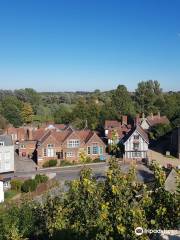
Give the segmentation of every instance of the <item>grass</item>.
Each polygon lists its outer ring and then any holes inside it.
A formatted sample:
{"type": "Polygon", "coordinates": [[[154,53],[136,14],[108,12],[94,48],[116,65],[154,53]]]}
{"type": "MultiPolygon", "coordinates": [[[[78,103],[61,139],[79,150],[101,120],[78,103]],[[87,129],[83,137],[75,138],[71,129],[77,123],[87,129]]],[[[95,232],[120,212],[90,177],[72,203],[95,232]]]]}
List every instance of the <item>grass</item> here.
{"type": "Polygon", "coordinates": [[[19,193],[20,192],[18,192],[14,190],[9,190],[5,191],[5,192],[4,196],[5,194],[5,200],[10,200],[11,199],[19,193]]]}

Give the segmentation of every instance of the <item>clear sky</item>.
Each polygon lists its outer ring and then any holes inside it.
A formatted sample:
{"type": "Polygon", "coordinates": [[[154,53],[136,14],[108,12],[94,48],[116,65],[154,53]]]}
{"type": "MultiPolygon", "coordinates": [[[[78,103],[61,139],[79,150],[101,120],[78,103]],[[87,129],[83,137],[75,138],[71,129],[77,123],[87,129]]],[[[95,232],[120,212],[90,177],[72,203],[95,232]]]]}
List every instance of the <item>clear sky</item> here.
{"type": "Polygon", "coordinates": [[[61,91],[92,90],[97,89],[106,90],[116,88],[118,84],[125,84],[129,90],[134,90],[140,80],[146,80],[151,79],[159,81],[164,90],[180,90],[180,0],[0,0],[0,88],[9,89],[32,87],[39,91],[61,91]]]}

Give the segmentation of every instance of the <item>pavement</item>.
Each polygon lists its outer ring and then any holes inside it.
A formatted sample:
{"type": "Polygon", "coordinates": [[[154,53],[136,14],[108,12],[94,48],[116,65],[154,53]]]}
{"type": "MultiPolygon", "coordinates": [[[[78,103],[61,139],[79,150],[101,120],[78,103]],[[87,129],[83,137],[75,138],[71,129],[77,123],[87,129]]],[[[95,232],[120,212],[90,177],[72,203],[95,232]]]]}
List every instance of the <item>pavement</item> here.
{"type": "MultiPolygon", "coordinates": [[[[30,171],[16,171],[14,175],[17,177],[31,177],[36,174],[40,173],[43,174],[56,173],[56,177],[55,177],[59,182],[70,181],[76,179],[78,179],[80,175],[80,172],[84,166],[85,165],[76,165],[76,166],[56,167],[55,168],[41,169],[30,171]]],[[[137,173],[137,180],[145,182],[150,181],[153,179],[153,175],[151,171],[144,165],[140,164],[136,164],[138,165],[134,165],[136,169],[137,173]]],[[[92,169],[93,175],[98,176],[105,176],[108,169],[108,164],[106,163],[95,163],[91,164],[86,164],[86,166],[92,169]]],[[[130,164],[123,164],[122,163],[121,168],[123,172],[127,172],[128,170],[131,166],[130,164]]]]}
{"type": "Polygon", "coordinates": [[[167,164],[171,164],[174,167],[180,166],[180,159],[174,157],[172,158],[168,157],[164,155],[160,152],[156,151],[152,149],[150,149],[148,154],[150,159],[153,160],[155,160],[158,164],[162,166],[167,167],[167,164]]]}

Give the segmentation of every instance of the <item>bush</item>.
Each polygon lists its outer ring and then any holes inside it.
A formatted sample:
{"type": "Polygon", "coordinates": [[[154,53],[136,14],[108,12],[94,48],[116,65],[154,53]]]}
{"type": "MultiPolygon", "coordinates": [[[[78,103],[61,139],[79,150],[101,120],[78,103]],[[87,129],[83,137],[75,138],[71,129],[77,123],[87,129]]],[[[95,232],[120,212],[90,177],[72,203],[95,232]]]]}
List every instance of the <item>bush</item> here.
{"type": "Polygon", "coordinates": [[[48,181],[48,177],[46,175],[42,174],[37,174],[35,177],[35,182],[36,180],[37,184],[44,183],[48,181]]]}
{"type": "Polygon", "coordinates": [[[46,162],[43,164],[43,168],[52,167],[56,166],[57,164],[57,160],[55,159],[51,159],[53,160],[50,160],[46,162]]]}
{"type": "Polygon", "coordinates": [[[76,164],[75,163],[65,160],[61,160],[60,165],[61,166],[68,166],[76,164]]]}
{"type": "Polygon", "coordinates": [[[21,191],[27,193],[28,192],[32,192],[36,190],[37,186],[38,185],[36,180],[34,179],[29,179],[27,180],[23,183],[23,184],[21,188],[21,191]]]}
{"type": "Polygon", "coordinates": [[[11,189],[16,191],[20,191],[23,184],[23,180],[19,179],[12,179],[11,182],[11,189]]]}

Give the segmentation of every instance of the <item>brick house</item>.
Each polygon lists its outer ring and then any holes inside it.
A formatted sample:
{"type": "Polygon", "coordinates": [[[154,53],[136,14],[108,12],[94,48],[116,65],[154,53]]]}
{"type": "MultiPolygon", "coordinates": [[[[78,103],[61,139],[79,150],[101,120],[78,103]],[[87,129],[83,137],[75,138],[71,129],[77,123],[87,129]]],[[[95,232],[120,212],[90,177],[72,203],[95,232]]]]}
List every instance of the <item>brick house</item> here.
{"type": "Polygon", "coordinates": [[[121,122],[116,120],[107,120],[106,119],[104,128],[105,132],[105,137],[107,140],[108,145],[110,145],[114,143],[118,143],[131,129],[133,127],[129,124],[128,123],[128,119],[126,115],[122,116],[122,120],[121,122]]]}
{"type": "Polygon", "coordinates": [[[88,130],[73,130],[71,127],[63,131],[59,131],[49,130],[37,141],[36,148],[34,152],[34,157],[36,162],[41,165],[46,161],[52,159],[59,159],[59,163],[62,160],[75,161],[79,161],[79,154],[82,152],[86,153],[86,155],[93,159],[99,158],[101,156],[105,156],[105,150],[106,146],[99,136],[98,136],[96,132],[88,130]]]}

